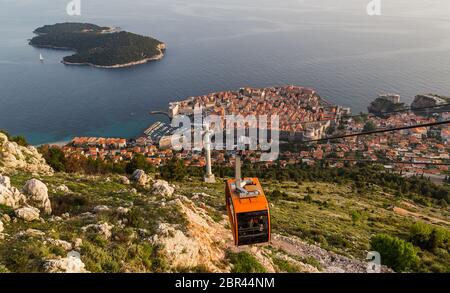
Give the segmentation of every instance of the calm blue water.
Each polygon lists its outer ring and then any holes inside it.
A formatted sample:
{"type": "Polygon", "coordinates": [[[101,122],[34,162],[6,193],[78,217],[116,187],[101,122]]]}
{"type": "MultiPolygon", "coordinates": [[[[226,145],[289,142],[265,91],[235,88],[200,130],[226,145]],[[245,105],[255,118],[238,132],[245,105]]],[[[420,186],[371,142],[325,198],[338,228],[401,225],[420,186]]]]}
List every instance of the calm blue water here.
{"type": "Polygon", "coordinates": [[[149,110],[166,109],[167,102],[194,95],[246,86],[261,87],[275,85],[296,84],[316,88],[321,96],[335,103],[351,106],[354,111],[365,110],[367,104],[381,92],[393,92],[401,94],[404,100],[410,102],[415,94],[432,92],[450,96],[450,0],[382,0],[382,17],[367,17],[365,7],[369,0],[144,0],[129,1],[109,0],[82,0],[82,16],[70,17],[65,14],[65,7],[69,0],[0,0],[0,126],[15,134],[23,134],[34,144],[65,140],[77,135],[119,136],[128,137],[136,136],[157,118],[146,115],[149,110]],[[117,26],[129,31],[156,37],[168,45],[166,57],[161,61],[126,69],[106,70],[84,67],[64,66],[58,62],[69,52],[37,49],[27,46],[27,40],[33,36],[32,31],[39,26],[64,21],[92,22],[101,25],[117,26]],[[46,63],[41,64],[38,59],[39,53],[43,54],[46,63]]]}

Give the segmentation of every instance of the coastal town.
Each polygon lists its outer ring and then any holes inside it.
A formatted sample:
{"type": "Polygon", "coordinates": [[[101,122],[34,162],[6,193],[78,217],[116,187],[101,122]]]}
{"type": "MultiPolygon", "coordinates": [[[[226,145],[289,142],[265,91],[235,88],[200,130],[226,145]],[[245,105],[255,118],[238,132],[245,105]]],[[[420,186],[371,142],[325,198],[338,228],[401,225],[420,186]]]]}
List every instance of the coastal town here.
{"type": "MultiPolygon", "coordinates": [[[[224,124],[226,115],[242,115],[244,118],[250,115],[259,116],[266,116],[277,115],[279,118],[279,132],[292,134],[294,138],[300,139],[305,138],[318,138],[322,136],[327,128],[331,125],[331,122],[337,120],[341,115],[350,113],[350,109],[330,104],[318,95],[315,90],[308,88],[296,86],[289,86],[285,87],[275,87],[259,89],[253,88],[242,88],[236,92],[230,91],[214,93],[202,96],[192,97],[182,101],[170,103],[169,109],[169,113],[171,117],[178,115],[193,115],[196,108],[201,108],[204,116],[211,115],[218,115],[224,124]]],[[[258,127],[255,125],[248,125],[249,128],[258,127]]]]}
{"type": "MultiPolygon", "coordinates": [[[[345,164],[354,164],[359,161],[378,162],[388,169],[412,175],[422,174],[430,176],[446,176],[450,159],[450,128],[447,124],[433,127],[420,127],[385,133],[316,142],[307,142],[317,139],[378,129],[384,129],[425,124],[449,120],[450,112],[438,111],[425,114],[412,111],[403,111],[381,116],[366,114],[351,116],[350,109],[330,104],[323,99],[312,89],[295,86],[259,89],[243,88],[236,92],[231,91],[221,92],[187,99],[169,104],[169,114],[172,118],[177,115],[193,115],[194,107],[203,107],[205,115],[215,114],[224,119],[226,115],[232,114],[245,116],[250,115],[276,115],[280,117],[279,129],[282,134],[280,140],[301,146],[296,151],[283,149],[277,162],[263,162],[268,165],[275,164],[282,165],[304,163],[312,165],[325,161],[330,167],[341,167],[345,164]]],[[[204,155],[201,151],[174,151],[170,146],[170,138],[175,128],[164,122],[157,122],[147,129],[142,136],[134,139],[83,137],[76,137],[68,144],[62,148],[66,156],[77,155],[93,159],[110,160],[116,162],[132,159],[136,155],[143,155],[148,162],[156,166],[162,165],[171,158],[176,157],[184,161],[185,165],[200,167],[204,167],[206,163],[204,155]]],[[[214,164],[229,166],[234,164],[234,159],[225,152],[213,150],[212,155],[214,164]]],[[[246,151],[246,159],[254,164],[258,162],[257,151],[246,151]]],[[[400,97],[394,95],[394,102],[399,103],[400,97]]],[[[392,96],[386,96],[382,99],[392,99],[392,96]]]]}

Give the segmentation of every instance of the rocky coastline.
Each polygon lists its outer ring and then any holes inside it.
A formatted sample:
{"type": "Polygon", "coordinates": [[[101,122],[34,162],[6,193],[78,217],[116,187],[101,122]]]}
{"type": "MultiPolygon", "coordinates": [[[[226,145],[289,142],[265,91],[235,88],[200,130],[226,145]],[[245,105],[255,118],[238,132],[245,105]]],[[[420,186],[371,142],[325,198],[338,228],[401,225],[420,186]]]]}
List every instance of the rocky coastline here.
{"type": "MultiPolygon", "coordinates": [[[[154,56],[149,58],[145,58],[141,60],[136,61],[122,64],[117,64],[108,66],[104,66],[91,63],[87,62],[83,63],[73,63],[65,61],[60,62],[66,65],[85,66],[91,66],[96,68],[107,69],[113,69],[130,67],[147,63],[152,61],[156,61],[160,60],[164,57],[164,53],[166,49],[166,45],[163,43],[157,46],[160,53],[154,56]]],[[[66,48],[69,50],[73,50],[74,49],[66,48]]],[[[63,49],[61,48],[53,48],[56,49],[63,49]]]]}

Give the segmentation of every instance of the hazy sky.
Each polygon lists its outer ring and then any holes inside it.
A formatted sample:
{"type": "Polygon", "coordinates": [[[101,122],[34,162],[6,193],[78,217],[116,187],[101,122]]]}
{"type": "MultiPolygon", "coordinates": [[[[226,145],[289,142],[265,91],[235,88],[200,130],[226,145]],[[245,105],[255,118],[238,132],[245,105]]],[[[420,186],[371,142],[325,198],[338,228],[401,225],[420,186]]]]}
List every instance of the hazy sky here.
{"type": "MultiPolygon", "coordinates": [[[[450,1],[446,0],[381,0],[383,15],[390,16],[412,16],[416,17],[425,16],[450,17],[450,1]]],[[[365,9],[370,0],[295,0],[289,1],[289,0],[285,2],[296,2],[300,6],[311,6],[318,9],[329,10],[333,10],[350,11],[363,14],[365,13],[365,9]]]]}
{"type": "MultiPolygon", "coordinates": [[[[272,10],[277,11],[285,9],[302,11],[306,10],[323,11],[332,11],[359,14],[365,14],[367,4],[372,0],[197,0],[193,1],[185,0],[181,1],[173,0],[129,0],[125,1],[111,0],[109,2],[111,6],[121,6],[125,3],[129,11],[133,11],[133,2],[145,2],[149,5],[160,5],[165,2],[170,6],[176,3],[181,7],[202,8],[233,8],[252,9],[256,11],[272,10]]],[[[410,17],[418,17],[429,16],[450,18],[450,0],[380,0],[382,5],[382,13],[387,16],[410,17]]],[[[0,15],[8,15],[8,4],[14,3],[23,6],[25,10],[27,6],[34,7],[36,4],[43,3],[43,7],[48,7],[50,3],[54,3],[55,9],[70,2],[70,0],[0,0],[0,15]]],[[[95,5],[95,2],[104,2],[95,0],[81,0],[82,4],[89,5],[95,5]]]]}

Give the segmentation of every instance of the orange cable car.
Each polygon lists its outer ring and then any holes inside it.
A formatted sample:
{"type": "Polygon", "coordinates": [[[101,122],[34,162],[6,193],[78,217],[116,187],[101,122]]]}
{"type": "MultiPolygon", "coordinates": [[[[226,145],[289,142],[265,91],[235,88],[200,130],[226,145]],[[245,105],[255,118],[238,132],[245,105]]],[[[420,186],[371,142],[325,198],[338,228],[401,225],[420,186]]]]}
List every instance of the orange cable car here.
{"type": "Polygon", "coordinates": [[[271,236],[270,216],[269,205],[258,178],[247,178],[241,179],[240,168],[240,157],[236,155],[236,178],[226,181],[226,204],[231,228],[236,246],[270,242],[271,236]]]}

